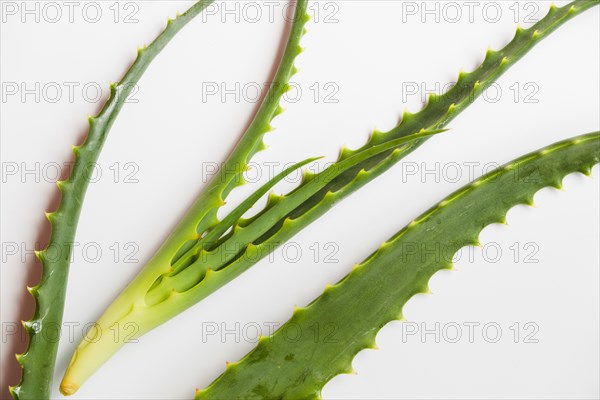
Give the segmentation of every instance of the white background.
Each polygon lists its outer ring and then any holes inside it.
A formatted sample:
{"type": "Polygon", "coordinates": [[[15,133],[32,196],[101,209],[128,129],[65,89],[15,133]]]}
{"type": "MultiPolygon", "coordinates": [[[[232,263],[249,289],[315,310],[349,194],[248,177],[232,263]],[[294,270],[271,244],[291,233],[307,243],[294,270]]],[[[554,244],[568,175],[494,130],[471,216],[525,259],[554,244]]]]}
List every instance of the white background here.
{"type": "MultiPolygon", "coordinates": [[[[192,398],[195,387],[205,387],[224,370],[225,362],[237,360],[255,345],[242,336],[237,343],[234,335],[201,337],[209,323],[229,329],[287,320],[295,304],[304,305],[421,212],[469,180],[465,163],[476,162],[474,173],[480,176],[486,163],[493,166],[558,140],[599,129],[599,8],[593,9],[560,28],[505,74],[497,84],[503,94],[495,101],[496,92],[478,101],[450,125],[452,131],[431,140],[397,166],[339,205],[292,239],[303,251],[298,260],[280,250],[204,301],[124,349],[99,370],[74,397],[85,399],[192,398]],[[334,263],[325,262],[325,244],[337,245],[334,263]],[[465,166],[458,182],[444,165],[465,166]],[[440,162],[440,174],[421,176],[424,167],[431,169],[440,162]],[[316,263],[311,245],[322,248],[316,263]],[[420,173],[407,174],[416,165],[420,173]]],[[[599,183],[597,166],[593,180],[578,174],[567,177],[563,192],[547,188],[536,195],[537,208],[517,207],[508,213],[509,226],[494,225],[482,232],[482,242],[490,252],[483,258],[481,249],[465,248],[456,272],[441,272],[430,281],[434,296],[415,296],[404,309],[408,322],[388,324],[376,338],[380,351],[362,351],[353,362],[358,375],[336,377],[323,391],[324,398],[599,398],[599,183]],[[441,327],[463,326],[463,337],[456,343],[429,335],[406,336],[407,326],[432,329],[439,321],[441,327]],[[480,328],[488,322],[502,328],[499,342],[489,344],[480,328]],[[524,343],[527,323],[537,328],[536,343],[524,343]],[[480,323],[471,344],[464,323],[480,323]],[[519,323],[521,336],[514,344],[514,323],[519,323]],[[524,257],[534,249],[533,264],[524,257]],[[514,249],[515,242],[521,250],[515,261],[514,249]]],[[[202,96],[203,81],[229,85],[269,82],[284,33],[283,3],[277,4],[272,22],[264,5],[259,22],[249,22],[241,2],[239,18],[221,13],[196,19],[179,34],[150,67],[139,84],[138,103],[126,104],[113,128],[99,161],[103,177],[89,188],[79,224],[76,249],[68,286],[64,321],[77,324],[74,333],[80,339],[83,324],[94,321],[146,261],[202,189],[205,163],[222,161],[258,106],[251,101],[202,96]],[[135,183],[115,182],[113,164],[136,163],[135,183]],[[124,244],[136,242],[138,263],[124,263],[124,244]],[[101,260],[83,253],[82,246],[94,242],[103,249],[101,260]],[[122,248],[116,263],[110,246],[116,242],[122,248]]],[[[438,3],[440,15],[421,15],[423,4],[416,1],[417,15],[411,15],[401,1],[334,1],[311,4],[312,19],[302,43],[307,49],[296,61],[300,71],[292,80],[303,90],[300,100],[283,104],[287,111],[273,122],[277,130],[265,138],[271,148],[255,157],[256,163],[296,161],[320,154],[333,161],[341,145],[359,146],[373,129],[392,129],[405,107],[414,112],[421,107],[420,95],[407,95],[406,88],[424,84],[428,90],[455,80],[461,67],[468,71],[479,65],[488,46],[497,49],[513,38],[516,9],[522,26],[531,25],[523,19],[538,6],[537,18],[543,16],[551,3],[499,2],[501,16],[495,23],[494,10],[478,2],[471,22],[466,4],[457,3],[463,14],[454,24],[455,12],[438,3]],[[327,82],[337,86],[336,103],[323,102],[327,82]],[[319,100],[311,88],[316,82],[321,91],[319,100]]],[[[55,92],[20,98],[20,93],[1,99],[1,152],[3,172],[1,215],[2,243],[24,243],[27,250],[49,235],[43,212],[55,208],[57,191],[49,165],[71,161],[70,145],[79,143],[86,131],[86,115],[98,113],[103,101],[91,102],[82,95],[83,84],[98,82],[107,94],[108,82],[118,79],[132,61],[138,46],[149,42],[163,28],[167,17],[188,8],[191,2],[137,2],[136,23],[122,23],[131,10],[121,1],[116,24],[113,2],[99,2],[104,14],[98,23],[87,23],[79,7],[70,23],[64,3],[58,2],[65,16],[53,24],[43,14],[37,23],[33,16],[5,15],[1,30],[1,81],[33,86],[57,82],[63,88],[62,99],[52,104],[55,92]],[[65,82],[79,82],[71,102],[65,82]],[[40,174],[21,176],[23,167],[33,169],[38,162],[40,174]],[[20,169],[16,175],[5,174],[15,163],[20,169]]],[[[40,277],[32,255],[7,255],[4,248],[1,271],[2,357],[2,396],[8,396],[5,386],[18,381],[18,367],[12,353],[24,350],[25,342],[7,334],[8,326],[31,316],[32,302],[24,288],[40,277]]],[[[77,341],[62,336],[55,375],[56,388],[77,341]]],[[[226,211],[256,187],[248,184],[231,195],[226,211]]],[[[286,191],[294,185],[286,182],[277,189],[286,191]]]]}

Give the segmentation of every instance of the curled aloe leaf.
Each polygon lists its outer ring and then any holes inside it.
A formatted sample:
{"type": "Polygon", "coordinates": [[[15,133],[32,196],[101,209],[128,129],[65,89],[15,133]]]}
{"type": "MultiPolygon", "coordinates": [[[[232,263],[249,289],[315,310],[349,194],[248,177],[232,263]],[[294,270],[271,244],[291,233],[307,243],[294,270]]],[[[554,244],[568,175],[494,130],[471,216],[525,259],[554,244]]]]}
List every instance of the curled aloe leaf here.
{"type": "Polygon", "coordinates": [[[453,255],[463,246],[478,244],[480,231],[490,224],[504,222],[508,210],[518,204],[533,204],[534,193],[547,186],[561,188],[563,177],[575,171],[589,175],[593,166],[600,162],[600,133],[595,132],[562,141],[517,159],[491,172],[458,190],[421,215],[391,238],[362,263],[355,265],[351,272],[337,284],[328,286],[322,295],[303,308],[296,308],[290,320],[269,337],[261,337],[256,347],[240,361],[228,364],[226,371],[207,388],[196,393],[196,399],[298,399],[319,398],[322,387],[337,374],[352,373],[352,360],[360,350],[375,347],[375,335],[389,321],[402,319],[402,308],[411,297],[419,293],[429,293],[428,280],[439,270],[452,268],[453,255]],[[296,332],[308,332],[315,326],[331,326],[336,328],[335,341],[326,336],[300,335],[292,344],[285,334],[290,326],[296,332]]]}

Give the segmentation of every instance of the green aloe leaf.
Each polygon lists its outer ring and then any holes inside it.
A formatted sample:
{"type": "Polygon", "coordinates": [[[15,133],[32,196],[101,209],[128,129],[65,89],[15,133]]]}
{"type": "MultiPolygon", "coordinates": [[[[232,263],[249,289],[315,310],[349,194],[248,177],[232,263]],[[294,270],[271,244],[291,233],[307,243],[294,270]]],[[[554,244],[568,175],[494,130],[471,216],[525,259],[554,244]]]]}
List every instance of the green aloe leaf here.
{"type": "Polygon", "coordinates": [[[532,204],[535,193],[545,187],[561,187],[563,178],[570,173],[579,172],[589,175],[593,166],[600,162],[600,132],[595,132],[562,141],[517,159],[485,175],[450,195],[420,216],[387,241],[362,263],[355,265],[351,272],[337,284],[328,286],[322,295],[303,308],[295,308],[292,318],[270,337],[261,337],[255,349],[238,362],[228,364],[226,371],[207,388],[197,392],[196,399],[300,399],[319,398],[322,387],[337,374],[352,373],[352,360],[360,350],[375,347],[375,335],[388,322],[402,319],[402,307],[413,295],[429,292],[428,281],[439,270],[452,268],[452,257],[462,246],[478,244],[480,231],[490,224],[504,222],[508,210],[518,204],[532,204]],[[309,332],[312,326],[331,326],[337,328],[334,341],[327,336],[301,335],[292,344],[284,334],[291,325],[295,332],[309,332]]]}

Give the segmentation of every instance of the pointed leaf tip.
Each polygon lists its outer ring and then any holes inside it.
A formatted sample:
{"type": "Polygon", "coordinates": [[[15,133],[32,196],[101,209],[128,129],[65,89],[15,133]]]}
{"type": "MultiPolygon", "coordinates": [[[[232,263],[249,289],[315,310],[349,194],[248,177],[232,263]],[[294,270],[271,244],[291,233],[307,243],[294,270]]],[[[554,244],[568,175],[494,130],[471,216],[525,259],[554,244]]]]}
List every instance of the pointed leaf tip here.
{"type": "Polygon", "coordinates": [[[21,385],[18,385],[14,386],[8,386],[8,388],[9,392],[14,399],[18,399],[20,392],[21,385]]]}
{"type": "Polygon", "coordinates": [[[78,391],[79,387],[79,386],[75,384],[68,381],[63,380],[59,388],[60,393],[64,395],[64,396],[68,396],[72,395],[78,391]]]}

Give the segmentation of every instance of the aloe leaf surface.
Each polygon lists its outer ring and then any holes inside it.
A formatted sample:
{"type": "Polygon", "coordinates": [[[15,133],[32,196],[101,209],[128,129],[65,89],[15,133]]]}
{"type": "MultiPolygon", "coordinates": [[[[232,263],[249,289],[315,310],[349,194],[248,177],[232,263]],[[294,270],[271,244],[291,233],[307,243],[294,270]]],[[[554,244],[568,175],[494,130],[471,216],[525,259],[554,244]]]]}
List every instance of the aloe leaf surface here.
{"type": "Polygon", "coordinates": [[[402,307],[413,295],[429,292],[428,281],[439,270],[452,268],[453,255],[463,246],[479,244],[479,233],[490,224],[504,222],[508,210],[518,204],[533,204],[534,193],[545,187],[561,187],[563,178],[570,173],[579,172],[589,175],[593,166],[600,162],[600,133],[596,132],[562,141],[517,159],[485,175],[455,192],[417,218],[391,238],[362,263],[355,265],[350,273],[337,284],[328,286],[322,295],[304,308],[296,308],[290,320],[269,337],[261,337],[256,347],[240,361],[228,364],[226,371],[207,388],[196,393],[196,399],[297,399],[320,398],[322,386],[338,374],[352,373],[352,360],[360,350],[375,347],[375,335],[388,322],[402,319],[402,307]],[[324,335],[300,335],[291,343],[286,334],[291,327],[294,332],[309,332],[312,326],[335,327],[335,339],[324,335]]]}
{"type": "Polygon", "coordinates": [[[25,353],[15,355],[23,369],[21,383],[8,389],[15,399],[47,399],[50,395],[53,374],[64,307],[66,285],[70,263],[69,261],[78,221],[85,195],[93,169],[109,132],[122,107],[132,90],[152,61],[179,31],[214,0],[201,0],[175,19],[168,19],[166,27],[150,45],[138,49],[137,57],[120,82],[110,84],[110,96],[98,115],[94,117],[89,117],[89,129],[85,141],[80,146],[73,146],[74,162],[70,175],[65,181],[56,181],[62,197],[56,211],[45,213],[51,225],[51,236],[45,249],[35,252],[42,265],[42,275],[39,284],[27,289],[35,299],[36,309],[32,318],[22,323],[29,336],[29,342],[25,353]]]}

